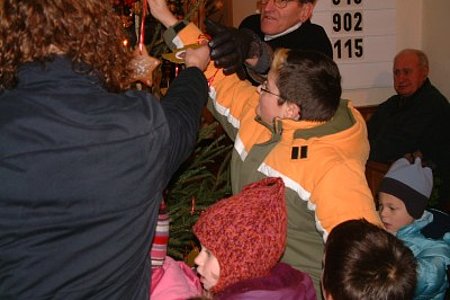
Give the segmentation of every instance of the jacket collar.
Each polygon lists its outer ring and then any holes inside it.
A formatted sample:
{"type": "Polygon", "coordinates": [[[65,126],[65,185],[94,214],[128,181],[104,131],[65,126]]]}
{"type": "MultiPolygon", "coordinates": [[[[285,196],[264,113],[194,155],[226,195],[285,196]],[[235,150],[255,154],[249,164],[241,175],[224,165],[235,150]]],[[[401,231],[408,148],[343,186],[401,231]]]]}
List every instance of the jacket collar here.
{"type": "Polygon", "coordinates": [[[412,223],[406,226],[401,228],[397,233],[397,236],[400,237],[404,235],[407,235],[416,232],[418,232],[426,226],[433,221],[433,214],[425,210],[423,214],[420,218],[416,220],[412,223]]]}
{"type": "Polygon", "coordinates": [[[294,134],[294,138],[308,139],[312,137],[320,137],[328,135],[337,133],[345,130],[349,128],[354,125],[356,121],[353,115],[348,106],[348,100],[341,99],[337,110],[335,114],[331,120],[327,122],[310,122],[301,121],[300,123],[304,122],[303,128],[296,130],[294,134]],[[315,124],[315,126],[311,126],[310,124],[315,124]]]}
{"type": "Polygon", "coordinates": [[[74,64],[67,56],[58,55],[50,58],[44,61],[38,61],[27,63],[18,68],[17,76],[18,80],[18,87],[36,83],[56,81],[61,83],[66,79],[74,83],[75,78],[95,84],[99,84],[99,78],[93,75],[92,68],[85,64],[74,64]]]}
{"type": "Polygon", "coordinates": [[[345,130],[354,125],[356,121],[349,107],[348,106],[349,100],[341,99],[337,111],[331,120],[326,122],[310,121],[298,121],[287,119],[275,119],[272,125],[266,123],[258,116],[254,119],[259,123],[265,127],[271,132],[273,136],[281,136],[284,132],[284,134],[293,132],[294,138],[297,139],[308,139],[312,137],[320,137],[337,133],[345,130]]]}

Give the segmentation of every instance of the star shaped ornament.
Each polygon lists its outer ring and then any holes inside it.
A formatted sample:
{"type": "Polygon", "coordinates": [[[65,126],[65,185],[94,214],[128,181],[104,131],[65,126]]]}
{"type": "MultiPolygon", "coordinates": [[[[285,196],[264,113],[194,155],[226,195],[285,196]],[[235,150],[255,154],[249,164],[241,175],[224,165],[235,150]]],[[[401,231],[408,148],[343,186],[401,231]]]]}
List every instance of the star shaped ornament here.
{"type": "Polygon", "coordinates": [[[134,70],[132,78],[133,78],[133,81],[139,81],[148,86],[152,86],[153,82],[153,72],[158,66],[161,62],[157,59],[149,55],[145,47],[137,47],[133,53],[134,57],[130,63],[133,70],[134,70]]]}

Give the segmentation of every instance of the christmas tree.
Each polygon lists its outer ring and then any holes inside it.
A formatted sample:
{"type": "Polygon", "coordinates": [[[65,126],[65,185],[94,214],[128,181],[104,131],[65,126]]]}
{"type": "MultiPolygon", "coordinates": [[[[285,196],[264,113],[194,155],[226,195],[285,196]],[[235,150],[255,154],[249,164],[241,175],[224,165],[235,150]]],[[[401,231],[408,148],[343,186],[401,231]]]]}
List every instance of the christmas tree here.
{"type": "MultiPolygon", "coordinates": [[[[204,114],[209,121],[203,121],[199,134],[194,152],[191,156],[180,168],[173,178],[166,190],[165,199],[170,219],[168,254],[176,259],[183,259],[192,266],[195,254],[198,249],[198,245],[192,232],[192,227],[195,223],[199,215],[206,207],[231,194],[229,163],[232,145],[228,138],[218,130],[218,123],[211,121],[211,117],[206,110],[204,114]]],[[[141,38],[148,54],[163,61],[154,72],[152,93],[158,95],[164,95],[164,91],[177,74],[177,69],[184,67],[161,59],[161,55],[169,51],[162,39],[164,27],[152,17],[145,13],[143,7],[145,1],[123,0],[115,0],[112,7],[121,17],[122,25],[129,37],[128,41],[123,43],[136,48],[141,38]]],[[[185,19],[193,22],[201,26],[206,16],[215,15],[215,20],[220,19],[220,11],[223,6],[222,1],[212,0],[168,0],[169,9],[181,20],[185,19]]]]}

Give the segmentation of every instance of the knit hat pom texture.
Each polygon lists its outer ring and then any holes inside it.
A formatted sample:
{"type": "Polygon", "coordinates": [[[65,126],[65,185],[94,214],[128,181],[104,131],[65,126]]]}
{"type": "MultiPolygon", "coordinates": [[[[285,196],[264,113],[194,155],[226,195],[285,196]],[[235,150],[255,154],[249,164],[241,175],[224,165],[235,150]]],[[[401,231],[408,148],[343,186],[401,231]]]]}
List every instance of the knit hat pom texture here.
{"type": "Polygon", "coordinates": [[[267,275],[279,260],[285,248],[287,228],[287,222],[284,189],[283,181],[279,178],[273,178],[269,177],[255,183],[245,186],[240,193],[229,198],[221,200],[208,208],[199,218],[193,229],[195,234],[203,246],[209,249],[219,262],[220,268],[220,275],[217,284],[210,290],[214,293],[220,292],[228,286],[239,281],[267,275]]]}

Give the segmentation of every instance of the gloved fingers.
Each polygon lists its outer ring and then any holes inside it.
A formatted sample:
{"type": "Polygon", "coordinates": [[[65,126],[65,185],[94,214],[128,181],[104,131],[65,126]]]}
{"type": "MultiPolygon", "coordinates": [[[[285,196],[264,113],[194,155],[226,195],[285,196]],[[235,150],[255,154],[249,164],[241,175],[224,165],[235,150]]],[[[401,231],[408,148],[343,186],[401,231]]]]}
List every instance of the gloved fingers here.
{"type": "Polygon", "coordinates": [[[225,43],[230,43],[230,42],[234,43],[234,39],[232,33],[228,30],[214,36],[211,36],[211,39],[208,44],[211,48],[217,47],[225,43]]]}
{"type": "Polygon", "coordinates": [[[238,77],[242,80],[246,79],[247,76],[245,71],[243,67],[241,66],[237,66],[237,65],[232,67],[224,69],[223,68],[223,72],[225,75],[229,75],[235,73],[236,73],[238,77]]]}
{"type": "Polygon", "coordinates": [[[227,31],[227,27],[221,24],[211,20],[207,18],[204,23],[205,25],[206,32],[211,36],[213,37],[216,35],[225,31],[227,31]]]}
{"type": "Polygon", "coordinates": [[[231,54],[224,56],[214,60],[215,66],[219,68],[227,68],[233,65],[237,65],[237,66],[241,65],[239,58],[239,55],[236,53],[231,53],[231,54]]]}
{"type": "Polygon", "coordinates": [[[233,65],[226,68],[223,68],[223,72],[225,75],[229,75],[237,72],[241,67],[240,65],[233,65]]]}
{"type": "Polygon", "coordinates": [[[242,67],[242,64],[239,69],[236,72],[236,73],[239,78],[239,79],[243,80],[246,79],[247,75],[245,71],[244,67],[242,67]]]}
{"type": "Polygon", "coordinates": [[[225,43],[218,47],[211,47],[211,51],[210,56],[211,54],[211,59],[215,60],[220,58],[234,53],[238,53],[238,50],[233,43],[225,43]]]}

